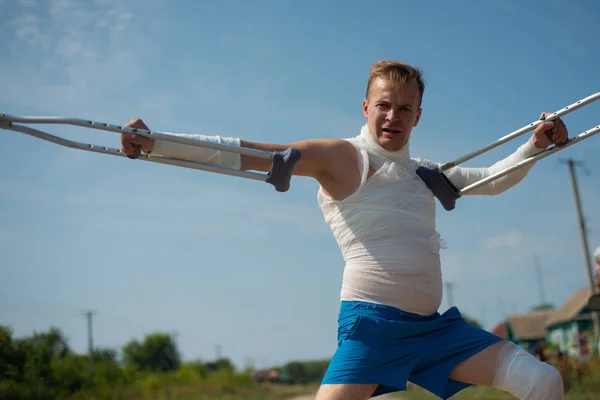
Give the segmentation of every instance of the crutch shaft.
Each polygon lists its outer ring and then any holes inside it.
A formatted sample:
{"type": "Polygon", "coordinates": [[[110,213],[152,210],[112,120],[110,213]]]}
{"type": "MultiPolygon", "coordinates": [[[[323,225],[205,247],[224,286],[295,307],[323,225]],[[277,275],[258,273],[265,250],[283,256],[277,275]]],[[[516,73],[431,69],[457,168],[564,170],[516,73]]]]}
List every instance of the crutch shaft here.
{"type": "Polygon", "coordinates": [[[137,135],[157,140],[161,140],[193,146],[209,148],[217,150],[239,153],[244,155],[271,160],[273,157],[273,153],[260,150],[234,146],[225,144],[213,143],[196,139],[181,136],[168,132],[151,131],[94,121],[81,119],[58,117],[17,116],[5,114],[0,114],[0,119],[9,123],[48,124],[61,124],[72,125],[112,132],[121,133],[133,133],[137,135]]]}
{"type": "MultiPolygon", "coordinates": [[[[142,155],[137,159],[141,160],[182,167],[235,176],[266,182],[267,174],[248,171],[238,170],[201,163],[175,159],[159,156],[142,155]]],[[[127,156],[122,150],[113,148],[69,140],[28,127],[16,124],[12,124],[11,129],[12,130],[27,134],[62,146],[86,151],[123,157],[127,156]]]]}
{"type": "MultiPolygon", "coordinates": [[[[540,124],[544,123],[544,120],[538,120],[517,130],[506,135],[486,146],[478,150],[474,151],[451,162],[443,164],[440,168],[440,172],[446,171],[473,158],[516,138],[528,132],[533,130],[540,124]]],[[[547,121],[559,118],[565,115],[597,100],[600,99],[600,92],[598,92],[589,96],[563,108],[551,114],[546,116],[545,120],[547,121]]]]}
{"type": "Polygon", "coordinates": [[[210,142],[177,135],[172,133],[144,130],[81,119],[58,117],[23,117],[4,114],[0,114],[0,129],[12,130],[30,135],[53,143],[72,148],[100,153],[126,157],[189,168],[259,180],[273,185],[278,192],[286,192],[289,188],[294,169],[301,157],[301,152],[297,149],[291,147],[283,151],[270,152],[254,149],[210,142]],[[238,153],[243,155],[271,160],[271,168],[266,174],[235,169],[156,155],[141,155],[131,156],[118,149],[73,141],[31,128],[17,123],[45,124],[60,124],[73,125],[120,133],[133,133],[145,137],[199,147],[203,147],[228,152],[238,153]]]}
{"type": "Polygon", "coordinates": [[[598,126],[575,137],[562,144],[556,145],[535,156],[522,161],[515,165],[472,184],[460,190],[451,182],[445,174],[446,171],[459,165],[473,158],[505,143],[534,129],[546,120],[554,120],[593,102],[600,99],[600,91],[580,100],[515,131],[503,137],[483,148],[470,153],[451,162],[446,163],[438,168],[428,168],[424,166],[420,166],[416,172],[439,201],[446,211],[454,210],[456,201],[464,194],[495,180],[512,172],[517,169],[555,153],[565,148],[573,145],[586,138],[596,134],[600,128],[598,126]]]}
{"type": "Polygon", "coordinates": [[[532,156],[520,162],[497,173],[491,175],[477,182],[467,186],[458,192],[460,196],[461,196],[478,188],[513,172],[525,166],[549,156],[594,135],[600,132],[600,125],[599,125],[591,129],[583,132],[575,137],[574,137],[561,146],[554,146],[534,156],[532,156]]]}

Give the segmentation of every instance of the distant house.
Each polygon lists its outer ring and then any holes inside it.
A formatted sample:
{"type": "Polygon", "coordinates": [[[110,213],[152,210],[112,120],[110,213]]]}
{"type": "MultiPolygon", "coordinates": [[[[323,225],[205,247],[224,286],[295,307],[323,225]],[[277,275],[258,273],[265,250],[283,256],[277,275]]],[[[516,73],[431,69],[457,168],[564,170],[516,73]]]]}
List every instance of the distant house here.
{"type": "Polygon", "coordinates": [[[562,351],[572,355],[579,355],[581,342],[582,341],[581,334],[586,331],[593,332],[593,323],[592,316],[586,305],[591,295],[591,290],[587,287],[578,290],[557,310],[553,312],[545,324],[545,328],[547,331],[547,337],[548,341],[557,345],[562,351]]]}
{"type": "Polygon", "coordinates": [[[507,320],[502,322],[495,327],[491,332],[502,338],[507,339],[524,348],[529,349],[534,349],[538,341],[545,339],[547,332],[545,326],[546,322],[551,314],[548,310],[538,312],[515,314],[510,315],[507,320]]]}
{"type": "Polygon", "coordinates": [[[515,314],[510,315],[506,320],[501,322],[490,331],[501,338],[509,340],[530,351],[534,350],[538,341],[544,340],[558,346],[562,352],[572,356],[586,355],[588,348],[587,340],[582,333],[587,332],[593,332],[593,325],[592,316],[587,306],[592,291],[587,287],[577,290],[558,310],[515,314]]]}

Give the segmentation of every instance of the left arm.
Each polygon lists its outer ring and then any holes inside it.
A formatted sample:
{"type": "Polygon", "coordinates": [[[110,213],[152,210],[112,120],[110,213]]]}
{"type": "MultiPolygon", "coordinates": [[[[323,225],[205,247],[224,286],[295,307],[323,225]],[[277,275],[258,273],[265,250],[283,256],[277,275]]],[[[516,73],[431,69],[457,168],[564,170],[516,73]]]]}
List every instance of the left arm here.
{"type": "MultiPolygon", "coordinates": [[[[458,166],[450,169],[445,174],[452,183],[460,190],[468,186],[516,164],[544,150],[543,148],[538,148],[534,146],[531,140],[521,146],[512,154],[489,167],[464,167],[458,166]]],[[[516,185],[524,179],[535,163],[531,163],[510,173],[466,193],[466,195],[496,195],[501,193],[516,185]]]]}
{"type": "MultiPolygon", "coordinates": [[[[470,168],[458,166],[447,171],[446,175],[451,182],[460,190],[487,177],[499,172],[543,151],[551,144],[560,144],[565,142],[568,138],[568,133],[565,124],[559,119],[552,121],[547,121],[541,124],[536,127],[532,136],[526,143],[522,145],[512,154],[489,167],[477,168],[470,168]],[[552,131],[550,139],[546,133],[547,129],[552,131]]],[[[535,163],[531,163],[504,176],[477,188],[467,193],[473,195],[497,195],[507,190],[522,181],[535,163]]]]}

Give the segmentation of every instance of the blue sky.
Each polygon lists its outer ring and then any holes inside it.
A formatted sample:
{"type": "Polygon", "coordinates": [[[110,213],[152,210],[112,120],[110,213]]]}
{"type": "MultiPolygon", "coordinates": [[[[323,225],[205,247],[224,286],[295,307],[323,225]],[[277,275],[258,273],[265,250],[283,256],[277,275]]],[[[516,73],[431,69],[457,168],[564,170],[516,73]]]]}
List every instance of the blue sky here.
{"type": "MultiPolygon", "coordinates": [[[[400,59],[422,67],[427,83],[421,123],[413,132],[412,155],[446,162],[484,145],[536,119],[541,111],[553,111],[600,90],[597,20],[600,5],[592,0],[573,2],[567,7],[559,1],[448,2],[348,1],[221,1],[33,1],[0,0],[0,113],[64,116],[121,124],[140,116],[156,131],[217,134],[267,142],[287,142],[318,137],[348,137],[356,135],[364,121],[360,109],[370,64],[380,59],[400,59]]],[[[87,336],[83,309],[94,309],[94,345],[115,348],[156,329],[175,333],[185,359],[214,359],[217,346],[240,367],[251,357],[258,367],[294,360],[330,357],[336,346],[336,325],[343,260],[316,204],[316,183],[306,178],[293,179],[291,191],[279,194],[270,186],[256,181],[66,149],[13,131],[1,131],[0,148],[0,323],[12,326],[17,337],[58,325],[67,334],[74,349],[85,352],[87,336]]],[[[498,197],[462,198],[452,213],[438,207],[438,229],[448,246],[442,253],[445,280],[454,282],[454,303],[491,329],[507,312],[523,312],[540,301],[533,257],[539,257],[547,300],[559,305],[575,290],[587,284],[568,170],[560,160],[572,157],[586,162],[578,174],[591,251],[600,244],[600,135],[537,163],[523,183],[498,197]]],[[[71,127],[42,126],[46,130],[75,140],[119,147],[117,134],[71,127]]],[[[599,124],[598,102],[564,118],[572,135],[599,124]]],[[[530,134],[469,162],[468,166],[487,166],[515,150],[530,134]]]]}

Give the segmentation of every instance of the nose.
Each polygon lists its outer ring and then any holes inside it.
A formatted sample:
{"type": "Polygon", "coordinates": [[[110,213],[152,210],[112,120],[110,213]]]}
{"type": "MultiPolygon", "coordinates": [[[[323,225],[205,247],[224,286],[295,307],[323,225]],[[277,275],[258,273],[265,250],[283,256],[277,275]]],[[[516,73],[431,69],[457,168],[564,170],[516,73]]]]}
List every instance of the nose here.
{"type": "Polygon", "coordinates": [[[400,112],[397,110],[391,107],[387,114],[386,118],[390,123],[394,123],[399,122],[400,118],[400,112]]]}

